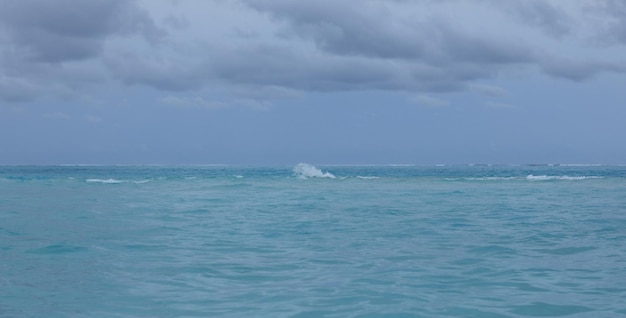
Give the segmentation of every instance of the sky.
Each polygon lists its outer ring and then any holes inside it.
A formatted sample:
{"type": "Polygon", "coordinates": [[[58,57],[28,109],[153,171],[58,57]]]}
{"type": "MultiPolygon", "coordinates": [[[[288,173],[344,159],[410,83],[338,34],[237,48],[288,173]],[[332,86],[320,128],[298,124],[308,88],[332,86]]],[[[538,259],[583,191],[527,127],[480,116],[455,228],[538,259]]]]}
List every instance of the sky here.
{"type": "Polygon", "coordinates": [[[0,164],[199,164],[286,165],[304,162],[315,164],[430,164],[626,163],[626,0],[324,0],[308,1],[280,0],[0,0],[0,164]]]}

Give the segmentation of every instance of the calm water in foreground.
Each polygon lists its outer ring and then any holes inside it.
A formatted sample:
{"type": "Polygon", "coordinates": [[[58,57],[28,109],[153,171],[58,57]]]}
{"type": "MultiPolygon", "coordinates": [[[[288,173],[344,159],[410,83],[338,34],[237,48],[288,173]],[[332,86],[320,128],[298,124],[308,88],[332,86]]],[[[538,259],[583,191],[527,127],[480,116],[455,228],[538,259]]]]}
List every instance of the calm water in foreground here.
{"type": "Polygon", "coordinates": [[[344,167],[299,165],[295,167],[115,167],[93,166],[35,167],[0,167],[0,317],[536,317],[626,317],[626,167],[592,166],[560,166],[344,167]]]}

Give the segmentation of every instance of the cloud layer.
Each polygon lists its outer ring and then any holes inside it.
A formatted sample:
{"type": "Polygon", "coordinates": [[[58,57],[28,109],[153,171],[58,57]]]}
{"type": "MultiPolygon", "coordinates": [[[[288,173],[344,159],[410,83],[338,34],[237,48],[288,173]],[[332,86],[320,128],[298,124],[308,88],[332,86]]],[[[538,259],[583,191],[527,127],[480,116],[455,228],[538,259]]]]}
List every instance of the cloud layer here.
{"type": "Polygon", "coordinates": [[[481,0],[416,1],[356,0],[335,1],[243,0],[181,1],[65,0],[52,2],[44,0],[4,1],[0,17],[0,99],[5,103],[51,98],[74,98],[96,88],[127,89],[147,87],[159,92],[169,101],[188,101],[169,97],[173,92],[190,91],[201,96],[217,92],[236,98],[270,99],[310,92],[376,90],[402,91],[427,97],[429,93],[475,90],[488,94],[500,94],[497,88],[486,87],[481,82],[499,77],[544,75],[575,81],[583,81],[603,73],[625,71],[624,57],[626,41],[626,5],[620,0],[590,1],[509,1],[481,0]]]}

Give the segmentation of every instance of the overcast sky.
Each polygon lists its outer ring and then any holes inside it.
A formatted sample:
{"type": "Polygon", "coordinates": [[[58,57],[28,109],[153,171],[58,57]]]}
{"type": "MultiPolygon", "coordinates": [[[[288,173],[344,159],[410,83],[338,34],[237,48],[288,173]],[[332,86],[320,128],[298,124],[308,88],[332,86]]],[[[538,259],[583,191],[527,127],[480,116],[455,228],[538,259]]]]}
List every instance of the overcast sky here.
{"type": "Polygon", "coordinates": [[[303,162],[317,164],[597,163],[626,164],[626,0],[326,0],[306,1],[284,0],[0,0],[0,164],[292,164],[303,162]]]}

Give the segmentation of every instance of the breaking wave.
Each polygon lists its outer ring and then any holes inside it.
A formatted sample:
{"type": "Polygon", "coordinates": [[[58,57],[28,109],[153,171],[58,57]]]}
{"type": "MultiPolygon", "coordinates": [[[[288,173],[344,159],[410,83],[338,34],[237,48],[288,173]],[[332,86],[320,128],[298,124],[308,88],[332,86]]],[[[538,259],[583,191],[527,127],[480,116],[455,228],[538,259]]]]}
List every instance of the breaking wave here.
{"type": "Polygon", "coordinates": [[[87,179],[86,182],[94,183],[98,183],[113,184],[123,183],[125,181],[113,179],[87,179]]]}
{"type": "Polygon", "coordinates": [[[130,183],[141,184],[145,183],[150,182],[150,180],[130,181],[121,180],[115,179],[87,179],[86,182],[91,183],[113,184],[130,183]]]}
{"type": "Polygon", "coordinates": [[[302,179],[311,178],[326,178],[335,179],[335,176],[329,172],[323,172],[318,168],[312,165],[305,163],[298,163],[293,169],[293,175],[299,178],[304,178],[302,179]]]}
{"type": "Polygon", "coordinates": [[[562,176],[558,176],[538,175],[536,176],[531,174],[526,177],[526,179],[533,181],[537,181],[556,180],[575,180],[596,179],[601,178],[603,177],[597,176],[568,176],[566,175],[562,176]]]}
{"type": "Polygon", "coordinates": [[[517,180],[540,181],[561,180],[570,181],[579,180],[596,179],[600,179],[604,177],[600,176],[570,176],[564,175],[560,176],[540,175],[533,175],[531,174],[525,177],[519,176],[510,176],[506,177],[502,176],[476,177],[467,177],[445,178],[445,180],[450,181],[457,181],[461,180],[466,181],[498,181],[517,180]]]}
{"type": "Polygon", "coordinates": [[[473,181],[488,181],[507,180],[513,180],[518,178],[516,177],[470,177],[468,178],[464,178],[464,180],[473,181]]]}

